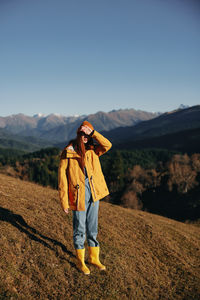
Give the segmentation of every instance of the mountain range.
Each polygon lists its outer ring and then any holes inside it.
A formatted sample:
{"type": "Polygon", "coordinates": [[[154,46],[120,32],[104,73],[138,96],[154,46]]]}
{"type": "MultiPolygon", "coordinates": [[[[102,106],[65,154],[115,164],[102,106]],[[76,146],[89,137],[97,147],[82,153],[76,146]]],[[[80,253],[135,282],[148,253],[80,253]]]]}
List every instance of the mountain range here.
{"type": "Polygon", "coordinates": [[[114,146],[121,149],[146,148],[150,147],[165,148],[176,150],[193,151],[200,151],[200,104],[192,107],[182,106],[176,110],[164,113],[154,113],[131,109],[121,110],[115,110],[108,112],[98,112],[94,114],[77,116],[63,116],[55,114],[44,116],[39,114],[32,117],[21,114],[4,117],[0,117],[0,147],[21,149],[27,151],[34,151],[41,148],[53,146],[64,147],[69,140],[75,137],[77,129],[83,120],[87,120],[92,123],[96,130],[103,133],[106,137],[110,139],[114,146]]]}
{"type": "Polygon", "coordinates": [[[177,150],[181,149],[182,144],[186,144],[188,146],[192,146],[187,143],[196,143],[200,144],[200,105],[195,106],[183,109],[179,109],[171,112],[167,112],[151,120],[144,121],[134,126],[130,126],[125,128],[120,128],[114,129],[108,132],[104,132],[108,138],[112,141],[112,143],[120,147],[128,149],[137,148],[153,147],[155,146],[159,147],[168,148],[169,143],[177,150]],[[179,142],[181,145],[178,145],[179,142]]]}
{"type": "Polygon", "coordinates": [[[47,116],[37,115],[32,117],[21,114],[14,115],[6,117],[0,117],[0,128],[1,146],[12,144],[11,141],[18,147],[17,143],[21,142],[26,147],[27,140],[36,146],[32,148],[43,147],[45,143],[48,146],[63,142],[65,143],[69,140],[75,137],[77,128],[79,127],[82,121],[86,119],[91,122],[98,131],[106,130],[107,131],[119,127],[134,125],[142,121],[151,119],[157,117],[158,113],[151,113],[143,111],[131,109],[127,109],[125,110],[114,110],[108,113],[102,112],[98,112],[94,114],[77,116],[71,116],[67,117],[62,115],[52,114],[47,116]]]}

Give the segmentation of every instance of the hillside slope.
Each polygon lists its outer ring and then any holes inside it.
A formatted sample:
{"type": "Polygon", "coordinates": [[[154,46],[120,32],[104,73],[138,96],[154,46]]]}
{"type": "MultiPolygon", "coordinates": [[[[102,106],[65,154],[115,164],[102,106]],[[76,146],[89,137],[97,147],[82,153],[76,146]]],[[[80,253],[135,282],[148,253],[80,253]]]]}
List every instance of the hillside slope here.
{"type": "Polygon", "coordinates": [[[85,276],[78,271],[75,264],[76,260],[72,242],[72,214],[66,215],[61,211],[57,191],[0,174],[0,230],[1,234],[0,245],[1,264],[0,275],[0,299],[119,299],[197,299],[200,292],[200,274],[199,270],[200,260],[200,228],[196,226],[185,224],[145,212],[122,208],[102,201],[100,206],[99,225],[99,239],[101,246],[101,260],[107,267],[107,272],[101,272],[90,266],[91,276],[85,276]]]}
{"type": "Polygon", "coordinates": [[[136,140],[128,139],[123,143],[114,145],[115,148],[120,149],[125,149],[130,150],[137,149],[154,148],[159,149],[159,148],[163,149],[167,149],[173,151],[177,151],[191,153],[200,153],[200,126],[199,128],[186,130],[177,132],[175,133],[163,135],[158,137],[146,138],[142,140],[136,140]]]}
{"type": "Polygon", "coordinates": [[[36,151],[42,148],[53,146],[53,145],[54,144],[49,141],[41,139],[36,137],[30,136],[23,137],[16,134],[14,134],[10,132],[5,129],[0,128],[0,148],[4,148],[3,149],[7,148],[20,150],[30,152],[36,151]]]}

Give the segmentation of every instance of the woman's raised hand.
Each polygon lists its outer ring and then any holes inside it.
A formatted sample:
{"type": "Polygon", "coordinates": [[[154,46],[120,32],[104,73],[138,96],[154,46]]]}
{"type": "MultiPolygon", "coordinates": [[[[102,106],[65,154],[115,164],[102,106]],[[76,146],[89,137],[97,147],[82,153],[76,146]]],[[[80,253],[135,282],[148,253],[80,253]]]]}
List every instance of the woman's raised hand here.
{"type": "Polygon", "coordinates": [[[90,135],[92,131],[92,129],[86,125],[81,127],[81,132],[82,130],[85,134],[90,135]]]}

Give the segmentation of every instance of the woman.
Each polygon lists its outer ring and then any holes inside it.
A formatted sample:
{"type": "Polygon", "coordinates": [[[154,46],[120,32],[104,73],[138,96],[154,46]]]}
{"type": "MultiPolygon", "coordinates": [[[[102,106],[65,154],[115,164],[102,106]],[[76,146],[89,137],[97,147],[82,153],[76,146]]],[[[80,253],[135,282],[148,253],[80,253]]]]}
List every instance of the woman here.
{"type": "Polygon", "coordinates": [[[78,262],[79,269],[85,274],[90,274],[90,271],[85,264],[85,250],[84,245],[86,236],[89,249],[89,261],[101,270],[105,270],[107,268],[99,262],[99,242],[97,241],[98,225],[98,218],[99,200],[108,195],[109,193],[101,168],[99,157],[110,149],[112,145],[108,140],[95,130],[92,125],[88,121],[84,121],[78,129],[76,139],[70,143],[63,151],[61,155],[59,170],[59,181],[58,185],[61,204],[64,211],[67,215],[69,207],[73,212],[73,240],[78,262]],[[96,144],[93,143],[95,139],[96,144]]]}

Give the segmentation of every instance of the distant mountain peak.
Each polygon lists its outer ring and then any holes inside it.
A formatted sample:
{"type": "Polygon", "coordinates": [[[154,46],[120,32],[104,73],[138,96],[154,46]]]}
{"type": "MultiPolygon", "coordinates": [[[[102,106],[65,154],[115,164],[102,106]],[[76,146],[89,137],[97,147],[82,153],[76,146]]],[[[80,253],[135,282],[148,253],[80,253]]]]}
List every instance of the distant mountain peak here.
{"type": "Polygon", "coordinates": [[[49,116],[63,117],[63,115],[59,113],[53,113],[49,114],[49,116]]]}
{"type": "Polygon", "coordinates": [[[190,107],[189,105],[180,104],[179,109],[186,109],[190,107]]]}
{"type": "Polygon", "coordinates": [[[46,116],[47,115],[40,113],[38,113],[32,116],[35,118],[41,118],[46,116]]]}

